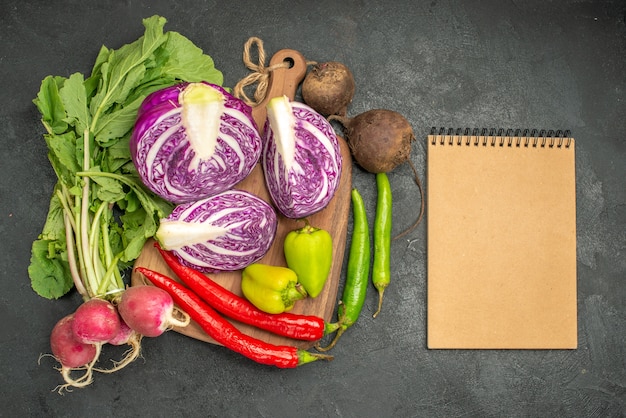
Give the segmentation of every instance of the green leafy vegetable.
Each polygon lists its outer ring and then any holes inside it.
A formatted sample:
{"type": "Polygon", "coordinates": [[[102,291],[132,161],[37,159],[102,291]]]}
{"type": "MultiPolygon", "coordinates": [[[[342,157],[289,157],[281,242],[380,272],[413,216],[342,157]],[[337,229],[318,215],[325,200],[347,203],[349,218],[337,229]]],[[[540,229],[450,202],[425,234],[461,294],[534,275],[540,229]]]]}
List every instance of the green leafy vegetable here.
{"type": "Polygon", "coordinates": [[[156,232],[159,218],[167,217],[173,206],[149,192],[142,184],[132,163],[128,143],[139,106],[148,94],[182,81],[205,81],[218,85],[223,83],[222,73],[215,68],[213,60],[187,38],[176,32],[164,32],[165,17],[153,16],[143,21],[145,32],[139,39],[116,50],[101,47],[90,75],[75,73],[68,77],[48,76],[42,81],[39,93],[33,101],[40,113],[50,162],[58,178],[51,200],[46,222],[39,237],[32,245],[31,260],[28,270],[32,287],[40,296],[51,299],[59,298],[75,287],[85,300],[114,294],[124,289],[122,273],[138,256],[146,240],[156,232]]]}

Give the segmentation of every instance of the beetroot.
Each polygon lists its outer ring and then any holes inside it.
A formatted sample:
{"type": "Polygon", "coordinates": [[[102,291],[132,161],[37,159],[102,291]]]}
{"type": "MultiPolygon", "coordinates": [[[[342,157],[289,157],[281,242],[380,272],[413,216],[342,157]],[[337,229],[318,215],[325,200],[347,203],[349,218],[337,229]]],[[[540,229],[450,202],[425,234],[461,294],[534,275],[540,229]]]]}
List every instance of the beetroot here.
{"type": "Polygon", "coordinates": [[[372,109],[351,118],[335,115],[328,118],[330,120],[336,120],[344,126],[344,133],[352,155],[355,161],[365,170],[372,173],[386,173],[390,172],[407,161],[414,173],[416,183],[420,192],[420,212],[415,222],[402,232],[393,238],[395,240],[411,232],[421,221],[424,211],[424,192],[416,169],[410,159],[412,143],[415,139],[412,127],[406,118],[398,112],[386,109],[372,109]]]}
{"type": "Polygon", "coordinates": [[[360,114],[352,118],[333,116],[328,120],[338,120],[344,127],[344,133],[354,159],[363,169],[373,173],[386,173],[391,171],[399,165],[409,160],[411,149],[411,144],[415,137],[411,126],[404,116],[397,112],[385,109],[373,109],[360,114]]]}
{"type": "Polygon", "coordinates": [[[330,61],[316,64],[307,74],[302,84],[302,94],[304,102],[312,108],[324,116],[333,115],[346,115],[348,106],[352,101],[355,91],[355,81],[351,72],[347,66],[339,62],[330,61]]]}

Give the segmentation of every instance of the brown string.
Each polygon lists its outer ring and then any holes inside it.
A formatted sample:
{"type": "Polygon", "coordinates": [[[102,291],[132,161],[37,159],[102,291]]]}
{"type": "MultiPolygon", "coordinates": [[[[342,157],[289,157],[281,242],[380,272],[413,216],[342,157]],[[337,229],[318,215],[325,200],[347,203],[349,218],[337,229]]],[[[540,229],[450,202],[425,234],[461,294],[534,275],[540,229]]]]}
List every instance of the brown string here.
{"type": "MultiPolygon", "coordinates": [[[[263,46],[263,41],[257,37],[250,37],[244,45],[243,60],[245,66],[253,72],[242,79],[236,84],[233,90],[233,95],[239,98],[249,105],[254,107],[264,100],[266,96],[269,83],[270,72],[279,68],[289,68],[291,64],[287,61],[282,62],[268,67],[265,66],[266,56],[263,46]],[[254,84],[258,84],[254,93],[254,99],[252,99],[245,93],[244,88],[254,84]],[[256,45],[258,50],[258,63],[254,63],[252,59],[250,50],[253,45],[256,45]]],[[[307,61],[306,65],[315,65],[316,61],[307,61]]]]}
{"type": "Polygon", "coordinates": [[[287,61],[267,67],[265,66],[266,56],[263,46],[263,42],[260,38],[254,37],[250,37],[244,45],[243,60],[245,66],[253,72],[242,79],[235,85],[233,93],[235,96],[241,99],[250,106],[254,106],[261,102],[265,97],[269,83],[269,78],[270,72],[278,68],[286,68],[290,65],[287,61]],[[257,83],[257,87],[254,93],[254,100],[246,95],[244,88],[257,83]],[[256,45],[258,50],[258,64],[252,61],[250,50],[253,45],[256,45]]]}

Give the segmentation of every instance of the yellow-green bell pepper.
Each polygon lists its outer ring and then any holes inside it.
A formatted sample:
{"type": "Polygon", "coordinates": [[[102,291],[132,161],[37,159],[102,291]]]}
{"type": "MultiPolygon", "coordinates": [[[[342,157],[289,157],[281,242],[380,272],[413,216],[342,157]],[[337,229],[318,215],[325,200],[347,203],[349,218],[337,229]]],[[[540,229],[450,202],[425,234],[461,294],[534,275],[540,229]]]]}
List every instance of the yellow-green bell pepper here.
{"type": "Polygon", "coordinates": [[[284,253],[287,265],[291,269],[297,273],[298,281],[305,289],[310,297],[314,298],[318,296],[322,290],[328,278],[332,263],[333,252],[332,247],[332,239],[330,234],[326,230],[314,227],[305,219],[305,226],[299,229],[293,230],[288,233],[284,241],[284,253]]]}
{"type": "Polygon", "coordinates": [[[275,314],[285,312],[292,309],[296,301],[307,297],[307,292],[298,282],[297,276],[295,272],[287,267],[275,266],[258,263],[253,263],[242,270],[242,277],[241,286],[244,297],[259,309],[265,312],[275,314]]]}

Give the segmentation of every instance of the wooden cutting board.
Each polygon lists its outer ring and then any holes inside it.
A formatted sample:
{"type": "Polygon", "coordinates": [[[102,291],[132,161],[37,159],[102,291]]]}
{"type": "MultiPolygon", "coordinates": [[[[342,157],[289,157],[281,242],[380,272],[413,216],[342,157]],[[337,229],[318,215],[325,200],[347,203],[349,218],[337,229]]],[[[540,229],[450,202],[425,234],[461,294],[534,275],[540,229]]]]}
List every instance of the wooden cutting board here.
{"type": "MultiPolygon", "coordinates": [[[[335,195],[326,208],[308,218],[312,225],[327,230],[333,238],[333,262],[329,277],[323,290],[316,298],[309,298],[297,302],[291,312],[320,316],[330,323],[337,301],[337,292],[341,274],[347,231],[347,225],[350,208],[350,199],[352,164],[349,149],[343,138],[338,137],[343,158],[342,171],[339,187],[335,195]]],[[[270,66],[287,62],[291,64],[288,68],[277,68],[270,72],[269,83],[265,99],[253,108],[253,117],[261,131],[265,123],[267,102],[273,97],[285,95],[293,100],[300,83],[306,75],[307,66],[305,58],[297,51],[285,49],[277,52],[270,61],[270,66]]],[[[287,218],[278,213],[278,225],[275,240],[268,252],[259,262],[272,265],[286,266],[283,250],[284,239],[289,231],[304,226],[303,222],[287,218]]],[[[134,265],[158,271],[175,279],[178,279],[165,263],[154,246],[154,242],[151,238],[145,245],[134,265]]],[[[232,323],[244,333],[270,343],[292,345],[305,349],[313,346],[315,342],[304,342],[282,337],[254,327],[231,320],[232,323]]],[[[250,192],[271,203],[260,164],[257,165],[252,173],[235,187],[250,192]]],[[[208,274],[210,278],[235,293],[241,295],[241,271],[208,274]]],[[[175,331],[193,338],[215,344],[218,343],[207,335],[194,321],[186,328],[174,328],[175,331]]],[[[131,285],[149,284],[142,275],[132,270],[131,285]]]]}

